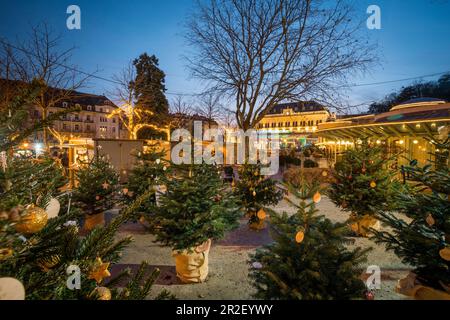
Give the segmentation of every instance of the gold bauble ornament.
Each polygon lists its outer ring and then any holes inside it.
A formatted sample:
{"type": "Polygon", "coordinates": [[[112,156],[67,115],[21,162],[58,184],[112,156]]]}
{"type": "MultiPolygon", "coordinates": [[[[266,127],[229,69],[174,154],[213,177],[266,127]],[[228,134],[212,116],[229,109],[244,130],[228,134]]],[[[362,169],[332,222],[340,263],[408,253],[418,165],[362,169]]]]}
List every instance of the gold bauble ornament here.
{"type": "Polygon", "coordinates": [[[441,258],[447,261],[450,261],[450,247],[446,247],[446,248],[440,250],[439,253],[441,258]]]}
{"type": "Polygon", "coordinates": [[[426,221],[429,226],[433,226],[435,224],[435,220],[431,214],[429,214],[426,219],[426,221]]]}
{"type": "Polygon", "coordinates": [[[103,263],[100,257],[98,257],[95,262],[94,268],[92,270],[89,275],[89,279],[95,279],[97,283],[100,283],[103,279],[103,278],[111,276],[110,272],[108,270],[110,263],[103,263]]]}
{"type": "Polygon", "coordinates": [[[376,188],[377,184],[375,181],[371,181],[370,183],[370,187],[372,188],[376,188]]]}
{"type": "Polygon", "coordinates": [[[266,212],[262,209],[260,209],[257,213],[257,215],[258,219],[263,220],[267,217],[266,212]]]}
{"type": "Polygon", "coordinates": [[[316,192],[313,197],[313,202],[317,204],[318,203],[321,201],[321,196],[320,192],[316,192]]]}
{"type": "Polygon", "coordinates": [[[47,212],[43,209],[37,206],[31,205],[24,212],[19,221],[15,226],[16,231],[25,234],[33,234],[38,232],[42,230],[46,226],[48,218],[47,212]]]}
{"type": "Polygon", "coordinates": [[[253,196],[256,197],[256,191],[253,191],[253,196]]]}
{"type": "Polygon", "coordinates": [[[323,171],[322,174],[323,177],[327,177],[328,176],[328,172],[327,171],[323,171]]]}
{"type": "Polygon", "coordinates": [[[304,239],[305,235],[303,231],[299,231],[299,233],[298,231],[295,237],[295,241],[298,243],[302,243],[304,239]]]}
{"type": "Polygon", "coordinates": [[[13,254],[13,250],[10,248],[1,248],[0,251],[0,261],[4,260],[12,256],[13,254]]]}
{"type": "Polygon", "coordinates": [[[111,291],[106,287],[98,287],[94,289],[94,291],[97,295],[98,296],[98,300],[102,300],[106,301],[107,300],[111,300],[112,294],[111,296],[111,291]]]}
{"type": "Polygon", "coordinates": [[[46,259],[40,259],[37,263],[43,272],[47,272],[56,266],[60,261],[60,256],[58,255],[52,255],[50,258],[46,259]]]}

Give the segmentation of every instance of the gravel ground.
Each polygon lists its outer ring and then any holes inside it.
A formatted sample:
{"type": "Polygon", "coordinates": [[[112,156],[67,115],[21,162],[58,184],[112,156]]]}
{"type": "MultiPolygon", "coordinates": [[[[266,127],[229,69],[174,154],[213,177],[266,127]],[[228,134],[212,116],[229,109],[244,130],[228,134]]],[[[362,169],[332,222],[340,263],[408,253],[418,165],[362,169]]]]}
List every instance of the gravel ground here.
{"type": "MultiPolygon", "coordinates": [[[[270,242],[271,238],[267,230],[257,232],[248,230],[245,220],[242,220],[239,229],[229,233],[225,239],[214,242],[210,252],[209,275],[206,282],[201,284],[189,285],[179,283],[175,274],[175,268],[170,248],[162,247],[157,244],[153,243],[154,237],[146,233],[140,224],[128,224],[122,227],[119,237],[131,234],[135,241],[125,250],[120,263],[115,269],[122,268],[125,264],[135,270],[140,262],[146,260],[151,266],[160,268],[161,272],[149,298],[153,297],[163,289],[167,289],[179,299],[211,299],[216,300],[229,299],[233,300],[244,299],[251,299],[254,291],[248,277],[248,255],[254,252],[256,248],[270,242]]],[[[388,300],[393,299],[404,299],[404,297],[395,293],[394,288],[398,280],[406,276],[410,268],[402,263],[393,253],[385,251],[384,246],[377,245],[372,241],[362,238],[355,238],[355,243],[351,246],[369,247],[373,248],[368,257],[367,266],[376,265],[381,268],[382,288],[375,293],[376,299],[388,300]]],[[[321,213],[333,221],[345,221],[348,215],[342,212],[326,197],[322,197],[322,201],[317,205],[321,213]]],[[[287,202],[283,200],[274,210],[292,212],[287,202]]]]}

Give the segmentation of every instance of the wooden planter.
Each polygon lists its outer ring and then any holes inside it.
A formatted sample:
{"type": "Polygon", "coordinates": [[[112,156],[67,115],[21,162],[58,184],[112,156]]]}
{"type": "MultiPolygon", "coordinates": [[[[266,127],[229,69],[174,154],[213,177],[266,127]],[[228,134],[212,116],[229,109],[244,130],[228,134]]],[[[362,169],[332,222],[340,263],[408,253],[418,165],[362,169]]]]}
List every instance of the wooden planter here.
{"type": "Polygon", "coordinates": [[[378,230],[380,229],[380,222],[375,218],[371,215],[367,214],[366,215],[360,218],[359,217],[351,218],[350,219],[350,227],[351,229],[357,236],[362,237],[368,237],[369,229],[372,228],[378,230]]]}
{"type": "Polygon", "coordinates": [[[84,230],[89,231],[93,230],[95,227],[99,226],[103,227],[105,224],[105,222],[104,213],[98,213],[100,214],[86,215],[85,214],[84,230]]]}
{"type": "Polygon", "coordinates": [[[208,240],[203,244],[191,250],[173,251],[173,256],[175,260],[177,277],[184,283],[201,283],[205,281],[207,277],[209,269],[209,253],[211,245],[211,240],[208,240]]]}

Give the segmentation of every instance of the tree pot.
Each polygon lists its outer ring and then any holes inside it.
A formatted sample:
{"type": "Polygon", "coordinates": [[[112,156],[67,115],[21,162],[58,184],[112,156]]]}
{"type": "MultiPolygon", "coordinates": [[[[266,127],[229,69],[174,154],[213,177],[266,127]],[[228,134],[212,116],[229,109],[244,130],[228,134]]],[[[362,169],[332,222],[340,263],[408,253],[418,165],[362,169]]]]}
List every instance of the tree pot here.
{"type": "Polygon", "coordinates": [[[410,272],[407,277],[398,281],[396,288],[396,292],[415,299],[416,300],[443,300],[450,301],[450,293],[422,285],[416,279],[416,274],[410,272]]]}
{"type": "Polygon", "coordinates": [[[87,215],[86,213],[85,217],[84,228],[86,231],[90,231],[94,229],[95,227],[100,226],[104,226],[105,224],[105,222],[104,213],[97,213],[99,214],[87,215]]]}
{"type": "Polygon", "coordinates": [[[211,240],[208,240],[203,244],[189,250],[176,251],[174,250],[172,254],[175,260],[177,277],[184,283],[200,283],[204,282],[207,277],[209,269],[208,265],[209,261],[209,253],[211,245],[211,240]]]}
{"type": "Polygon", "coordinates": [[[375,218],[371,215],[367,214],[362,217],[358,217],[356,216],[352,218],[350,218],[350,227],[353,232],[358,236],[363,237],[368,237],[370,227],[371,228],[378,230],[380,229],[380,222],[375,218]]]}

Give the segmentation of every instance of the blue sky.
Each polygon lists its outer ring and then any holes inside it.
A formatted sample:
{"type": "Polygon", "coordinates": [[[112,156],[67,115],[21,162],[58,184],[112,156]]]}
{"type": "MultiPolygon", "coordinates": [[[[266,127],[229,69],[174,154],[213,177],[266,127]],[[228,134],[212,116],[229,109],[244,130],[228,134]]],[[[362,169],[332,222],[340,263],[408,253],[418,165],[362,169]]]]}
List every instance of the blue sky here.
{"type": "MultiPolygon", "coordinates": [[[[60,0],[22,0],[12,1],[0,0],[0,35],[12,41],[28,30],[30,25],[45,21],[56,31],[64,36],[64,45],[74,45],[78,48],[75,52],[73,62],[86,72],[100,69],[99,75],[109,78],[122,69],[127,62],[144,52],[156,55],[160,60],[160,65],[167,75],[166,79],[168,91],[172,93],[195,93],[201,91],[201,85],[196,81],[188,78],[188,74],[181,56],[186,50],[182,36],[184,20],[193,4],[193,0],[164,0],[91,1],[77,0],[68,1],[60,0]],[[82,13],[82,29],[69,31],[66,27],[66,8],[72,4],[80,5],[82,13]]],[[[370,83],[400,79],[441,72],[450,71],[450,0],[357,0],[357,11],[361,18],[367,17],[366,10],[370,4],[380,5],[382,16],[382,29],[369,31],[368,35],[379,43],[381,55],[381,64],[362,77],[354,78],[354,83],[370,83]]],[[[348,101],[353,104],[363,103],[381,99],[385,95],[412,81],[353,88],[348,94],[348,101]]],[[[100,94],[109,91],[111,84],[100,80],[92,80],[90,86],[84,90],[100,94]]]]}

